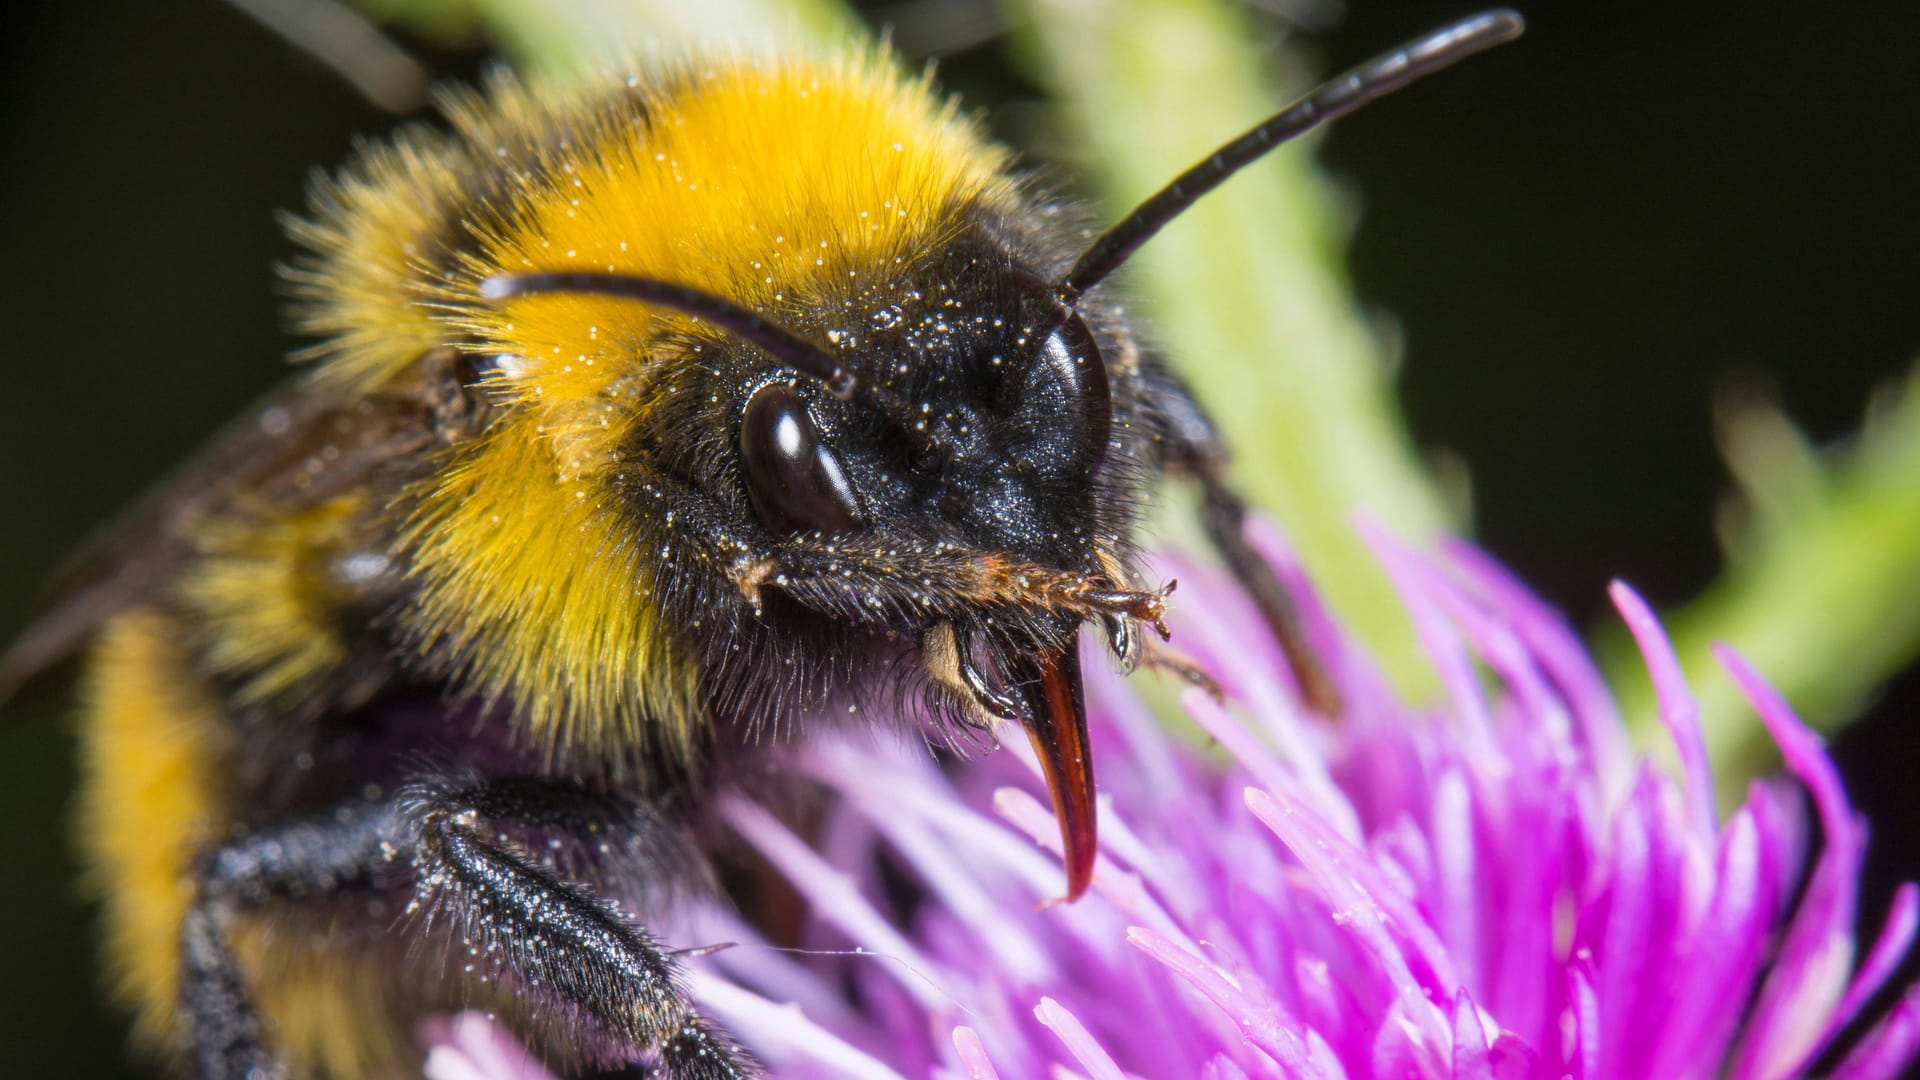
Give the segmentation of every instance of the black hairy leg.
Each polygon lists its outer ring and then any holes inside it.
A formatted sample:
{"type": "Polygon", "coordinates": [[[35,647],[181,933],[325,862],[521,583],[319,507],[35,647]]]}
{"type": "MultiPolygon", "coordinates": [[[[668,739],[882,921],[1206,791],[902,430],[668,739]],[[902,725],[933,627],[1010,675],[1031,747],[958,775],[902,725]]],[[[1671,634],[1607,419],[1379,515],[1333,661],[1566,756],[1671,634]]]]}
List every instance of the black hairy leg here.
{"type": "Polygon", "coordinates": [[[198,874],[198,899],[182,923],[182,1009],[186,1019],[190,1058],[201,1080],[267,1080],[284,1076],[285,1070],[261,1042],[259,1021],[231,945],[228,923],[239,912],[260,910],[271,903],[333,896],[351,888],[374,885],[394,873],[391,839],[400,834],[395,808],[388,803],[366,802],[340,807],[329,819],[293,823],[237,837],[203,857],[198,874]]]}
{"type": "Polygon", "coordinates": [[[182,964],[181,1001],[186,1020],[192,1066],[201,1080],[265,1080],[285,1075],[260,1042],[259,1025],[223,927],[209,904],[203,902],[190,909],[182,925],[182,964]]]}
{"type": "Polygon", "coordinates": [[[1160,422],[1160,465],[1168,474],[1188,477],[1201,488],[1201,524],[1215,551],[1236,579],[1246,588],[1281,645],[1308,705],[1327,715],[1337,715],[1341,707],[1337,690],[1306,638],[1298,605],[1278,575],[1245,537],[1248,506],[1227,479],[1229,453],[1210,417],[1182,380],[1156,357],[1146,357],[1140,370],[1148,408],[1160,422]]]}
{"type": "Polygon", "coordinates": [[[698,1017],[679,986],[675,961],[648,933],[624,920],[609,904],[557,876],[497,829],[521,825],[582,835],[604,798],[557,781],[416,784],[402,792],[401,801],[412,837],[416,900],[426,918],[453,919],[458,933],[480,956],[491,957],[524,991],[539,994],[552,1005],[590,1020],[615,1046],[653,1049],[658,1058],[653,1074],[673,1080],[738,1080],[758,1073],[727,1036],[698,1017]]]}
{"type": "Polygon", "coordinates": [[[334,898],[356,889],[411,888],[414,932],[448,934],[518,992],[534,1000],[588,1058],[612,1061],[650,1051],[653,1064],[623,1074],[675,1080],[742,1080],[759,1074],[744,1050],[698,1016],[679,985],[677,963],[645,930],[626,921],[613,905],[555,871],[556,866],[591,875],[621,890],[652,871],[684,875],[683,845],[671,826],[644,806],[555,780],[419,780],[389,800],[354,802],[319,818],[246,833],[210,853],[201,864],[198,901],[183,924],[183,1005],[194,1064],[203,1080],[262,1080],[285,1074],[260,1039],[260,1027],[228,937],[232,917],[278,904],[334,898]],[[535,856],[535,839],[548,855],[535,856]]]}

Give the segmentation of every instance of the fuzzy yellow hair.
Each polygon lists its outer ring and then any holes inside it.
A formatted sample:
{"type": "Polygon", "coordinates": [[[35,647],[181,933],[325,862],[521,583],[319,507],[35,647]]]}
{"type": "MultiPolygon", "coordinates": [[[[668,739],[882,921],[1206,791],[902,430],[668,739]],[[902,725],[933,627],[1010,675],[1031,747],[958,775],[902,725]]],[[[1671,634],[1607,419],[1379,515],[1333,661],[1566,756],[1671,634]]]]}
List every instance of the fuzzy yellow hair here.
{"type": "Polygon", "coordinates": [[[630,421],[674,389],[658,365],[689,362],[671,343],[696,331],[687,317],[632,302],[582,295],[529,296],[500,307],[477,302],[479,282],[495,274],[579,269],[654,277],[702,289],[777,318],[856,296],[952,238],[973,210],[1013,198],[1005,156],[918,78],[902,77],[886,57],[863,54],[830,61],[734,61],[684,68],[670,77],[556,92],[507,83],[450,105],[457,137],[410,135],[322,191],[321,219],[299,230],[318,256],[299,273],[309,300],[308,328],[332,333],[320,378],[364,390],[396,381],[422,353],[447,343],[506,358],[488,387],[512,407],[483,436],[455,449],[413,496],[403,536],[420,591],[416,645],[456,659],[457,674],[485,699],[509,701],[526,729],[547,746],[645,747],[683,755],[700,725],[694,669],[652,603],[656,553],[633,550],[615,486],[621,441],[630,421]]]}

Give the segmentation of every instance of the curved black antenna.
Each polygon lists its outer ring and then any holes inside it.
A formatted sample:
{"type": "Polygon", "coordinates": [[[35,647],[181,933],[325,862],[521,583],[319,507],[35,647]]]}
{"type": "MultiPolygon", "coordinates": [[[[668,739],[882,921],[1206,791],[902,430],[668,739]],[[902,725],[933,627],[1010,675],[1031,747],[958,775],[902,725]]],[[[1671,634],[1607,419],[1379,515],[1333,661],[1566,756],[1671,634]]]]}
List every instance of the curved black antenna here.
{"type": "Polygon", "coordinates": [[[1055,287],[1060,301],[1069,308],[1090,288],[1102,281],[1178,215],[1241,169],[1285,142],[1479,52],[1519,37],[1525,26],[1519,13],[1501,8],[1466,18],[1350,69],[1227,144],[1150,197],[1098,238],[1055,287]]]}
{"type": "Polygon", "coordinates": [[[708,321],[761,348],[785,364],[821,381],[836,398],[849,401],[862,391],[859,379],[824,348],[765,318],[722,297],[680,284],[625,274],[576,271],[558,271],[493,276],[480,283],[479,292],[486,299],[496,301],[547,293],[591,294],[627,299],[665,307],[708,321]]]}

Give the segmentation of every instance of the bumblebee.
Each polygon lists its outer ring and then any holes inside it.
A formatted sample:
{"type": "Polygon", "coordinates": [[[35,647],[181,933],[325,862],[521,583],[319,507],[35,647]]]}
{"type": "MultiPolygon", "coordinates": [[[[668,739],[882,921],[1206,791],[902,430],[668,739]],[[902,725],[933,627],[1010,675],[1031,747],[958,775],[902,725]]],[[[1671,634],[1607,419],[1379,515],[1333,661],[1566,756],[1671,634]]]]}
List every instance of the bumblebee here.
{"type": "Polygon", "coordinates": [[[1061,824],[1068,900],[1087,888],[1096,852],[1093,775],[1081,691],[1079,633],[1091,622],[1121,666],[1182,664],[1159,644],[1166,587],[1139,579],[1135,519],[1149,484],[1173,474],[1198,485],[1206,532],[1282,636],[1308,694],[1333,707],[1282,587],[1249,548],[1215,429],[1173,371],[1130,330],[1101,284],[1157,231],[1232,173],[1293,136],[1519,32],[1518,16],[1499,11],[1467,19],[1352,70],[1224,146],[1103,233],[1033,184],[923,79],[901,77],[885,58],[701,62],[642,77],[536,90],[509,80],[447,102],[448,131],[407,131],[323,184],[294,232],[309,253],[291,272],[314,364],[243,417],[76,563],[63,591],[0,662],[0,695],[86,645],[84,836],[105,905],[108,957],[145,1041],[200,1078],[417,1075],[412,1027],[422,1015],[472,1005],[496,1010],[565,1069],[639,1066],[681,1080],[753,1076],[750,1054],[697,1013],[677,986],[675,956],[617,903],[711,880],[715,842],[701,812],[717,788],[773,781],[764,747],[824,724],[895,722],[957,742],[1011,721],[1032,738],[1061,824]]]}

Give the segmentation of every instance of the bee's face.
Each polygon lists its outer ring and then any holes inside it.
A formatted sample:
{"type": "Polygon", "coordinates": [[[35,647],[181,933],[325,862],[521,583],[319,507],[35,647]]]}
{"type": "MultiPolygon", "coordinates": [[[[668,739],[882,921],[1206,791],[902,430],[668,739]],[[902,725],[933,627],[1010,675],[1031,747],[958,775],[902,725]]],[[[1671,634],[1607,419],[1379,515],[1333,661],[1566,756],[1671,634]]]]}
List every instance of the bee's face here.
{"type": "MultiPolygon", "coordinates": [[[[928,566],[959,559],[1029,566],[1092,581],[1111,571],[1127,531],[1113,510],[1133,470],[1111,467],[1116,395],[1101,344],[1114,334],[1059,306],[1043,278],[985,244],[959,245],[898,281],[819,301],[788,317],[796,329],[832,346],[863,386],[849,401],[834,396],[822,382],[780,367],[750,345],[722,340],[701,344],[713,382],[700,397],[721,412],[713,426],[729,433],[725,444],[686,454],[685,461],[716,508],[731,519],[745,559],[790,563],[866,551],[872,573],[850,577],[843,597],[825,576],[814,587],[785,590],[821,616],[916,634],[939,622],[990,620],[1002,604],[972,580],[946,582],[928,566]],[[897,575],[874,563],[891,555],[897,575]]],[[[1071,632],[1075,620],[1051,620],[1038,636],[1055,639],[1071,632]]],[[[754,582],[782,590],[782,574],[754,582]]]]}
{"type": "Polygon", "coordinates": [[[777,376],[750,386],[740,402],[738,424],[739,478],[756,521],[774,545],[834,543],[863,532],[898,545],[944,545],[1070,571],[1093,571],[1096,526],[1092,477],[1103,461],[1112,421],[1112,395],[1098,344],[1081,317],[1054,308],[1036,282],[998,268],[900,290],[865,316],[866,331],[838,335],[852,342],[848,357],[871,391],[852,401],[840,402],[816,383],[777,376]]]}
{"type": "Polygon", "coordinates": [[[700,601],[732,597],[732,617],[715,619],[709,607],[687,621],[707,629],[703,678],[719,714],[754,722],[813,709],[839,694],[924,688],[935,713],[972,727],[991,717],[1023,724],[1035,742],[1067,832],[1073,890],[1084,889],[1092,859],[1092,783],[1077,653],[1080,626],[1095,619],[1124,662],[1132,662],[1135,621],[1158,622],[1159,595],[1131,591],[1132,514],[1144,476],[1138,374],[1108,358],[1131,355],[1121,328],[1065,307],[1046,277],[998,244],[951,244],[934,260],[878,285],[804,303],[779,318],[796,332],[832,346],[832,363],[850,372],[858,390],[839,397],[824,379],[780,365],[753,344],[706,337],[697,345],[699,361],[676,368],[701,377],[647,422],[653,435],[634,448],[686,477],[703,513],[723,520],[732,546],[704,560],[704,573],[674,579],[716,582],[700,601]]]}

